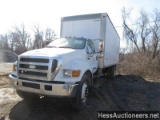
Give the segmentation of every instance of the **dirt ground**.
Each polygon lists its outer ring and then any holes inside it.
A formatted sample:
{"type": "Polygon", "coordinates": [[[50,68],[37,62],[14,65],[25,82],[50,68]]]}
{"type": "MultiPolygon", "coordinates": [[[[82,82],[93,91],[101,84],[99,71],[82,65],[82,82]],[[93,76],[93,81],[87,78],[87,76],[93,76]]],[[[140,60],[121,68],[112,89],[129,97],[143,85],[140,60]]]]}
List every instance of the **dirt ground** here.
{"type": "Polygon", "coordinates": [[[97,111],[160,111],[160,82],[155,82],[147,81],[139,76],[129,75],[117,75],[115,79],[113,80],[102,78],[96,83],[94,87],[91,88],[91,93],[89,97],[88,103],[86,107],[83,111],[78,112],[73,109],[69,104],[69,100],[65,99],[45,98],[45,97],[39,100],[35,101],[25,101],[17,96],[14,89],[9,85],[8,81],[8,77],[3,75],[4,76],[0,76],[0,120],[48,120],[52,119],[57,120],[97,120],[97,111]]]}

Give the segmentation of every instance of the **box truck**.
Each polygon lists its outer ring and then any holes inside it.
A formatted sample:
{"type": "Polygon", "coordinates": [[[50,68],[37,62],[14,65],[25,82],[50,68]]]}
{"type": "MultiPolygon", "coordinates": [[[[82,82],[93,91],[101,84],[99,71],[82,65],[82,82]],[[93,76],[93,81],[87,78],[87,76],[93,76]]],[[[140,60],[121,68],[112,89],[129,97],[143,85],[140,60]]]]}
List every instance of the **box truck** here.
{"type": "Polygon", "coordinates": [[[47,46],[45,48],[28,51],[20,55],[19,56],[17,61],[13,64],[12,71],[9,77],[10,84],[15,88],[19,96],[25,99],[38,99],[42,96],[61,97],[67,97],[71,99],[71,105],[78,110],[82,109],[86,105],[89,92],[89,87],[94,84],[94,79],[97,79],[102,76],[106,76],[110,78],[114,78],[116,71],[116,65],[119,60],[119,54],[120,40],[118,35],[109,17],[106,13],[101,13],[97,14],[93,14],[64,17],[61,20],[61,29],[60,38],[56,39],[47,46]]]}

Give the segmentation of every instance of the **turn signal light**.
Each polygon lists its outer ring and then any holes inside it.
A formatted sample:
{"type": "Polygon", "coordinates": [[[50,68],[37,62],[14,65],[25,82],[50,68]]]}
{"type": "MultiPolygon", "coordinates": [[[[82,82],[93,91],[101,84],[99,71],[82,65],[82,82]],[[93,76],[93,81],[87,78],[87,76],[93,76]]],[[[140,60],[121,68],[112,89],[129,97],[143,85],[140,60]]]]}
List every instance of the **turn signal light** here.
{"type": "Polygon", "coordinates": [[[15,66],[13,65],[12,67],[12,71],[14,71],[15,70],[15,66]]]}
{"type": "Polygon", "coordinates": [[[80,70],[73,70],[72,73],[72,77],[79,77],[80,75],[80,70]]]}

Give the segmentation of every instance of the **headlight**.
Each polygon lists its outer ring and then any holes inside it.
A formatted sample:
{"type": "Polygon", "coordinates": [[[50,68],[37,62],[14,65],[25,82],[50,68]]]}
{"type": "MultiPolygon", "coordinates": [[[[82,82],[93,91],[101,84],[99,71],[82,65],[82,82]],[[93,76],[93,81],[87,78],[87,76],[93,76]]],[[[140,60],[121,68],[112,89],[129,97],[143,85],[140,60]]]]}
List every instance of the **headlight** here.
{"type": "Polygon", "coordinates": [[[66,77],[79,77],[80,75],[80,70],[74,70],[64,69],[63,75],[66,77]]]}
{"type": "Polygon", "coordinates": [[[64,76],[67,77],[71,77],[71,70],[65,69],[64,70],[64,76]]]}

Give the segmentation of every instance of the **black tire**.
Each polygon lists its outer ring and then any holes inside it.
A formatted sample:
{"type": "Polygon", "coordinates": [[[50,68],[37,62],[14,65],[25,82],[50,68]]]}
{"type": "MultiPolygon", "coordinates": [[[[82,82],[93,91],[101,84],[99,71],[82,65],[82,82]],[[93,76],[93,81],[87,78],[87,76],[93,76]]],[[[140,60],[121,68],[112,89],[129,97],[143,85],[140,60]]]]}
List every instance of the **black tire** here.
{"type": "Polygon", "coordinates": [[[104,68],[102,72],[102,73],[106,78],[110,78],[111,74],[111,72],[110,67],[106,67],[108,68],[104,68]]]}
{"type": "Polygon", "coordinates": [[[114,66],[108,67],[103,69],[103,71],[102,71],[104,76],[107,78],[109,78],[114,79],[114,78],[116,74],[116,65],[114,66]]]}
{"type": "Polygon", "coordinates": [[[76,97],[72,99],[72,103],[71,104],[73,108],[79,111],[83,109],[83,107],[84,109],[86,105],[88,100],[89,90],[89,82],[91,78],[89,75],[84,75],[82,78],[82,79],[78,87],[76,97]]]}
{"type": "Polygon", "coordinates": [[[113,79],[115,78],[116,74],[116,66],[112,66],[110,69],[111,73],[110,71],[110,78],[113,79]]]}
{"type": "Polygon", "coordinates": [[[38,95],[31,93],[21,91],[17,90],[16,93],[17,91],[18,96],[26,100],[38,100],[40,98],[39,95],[38,95]]]}

